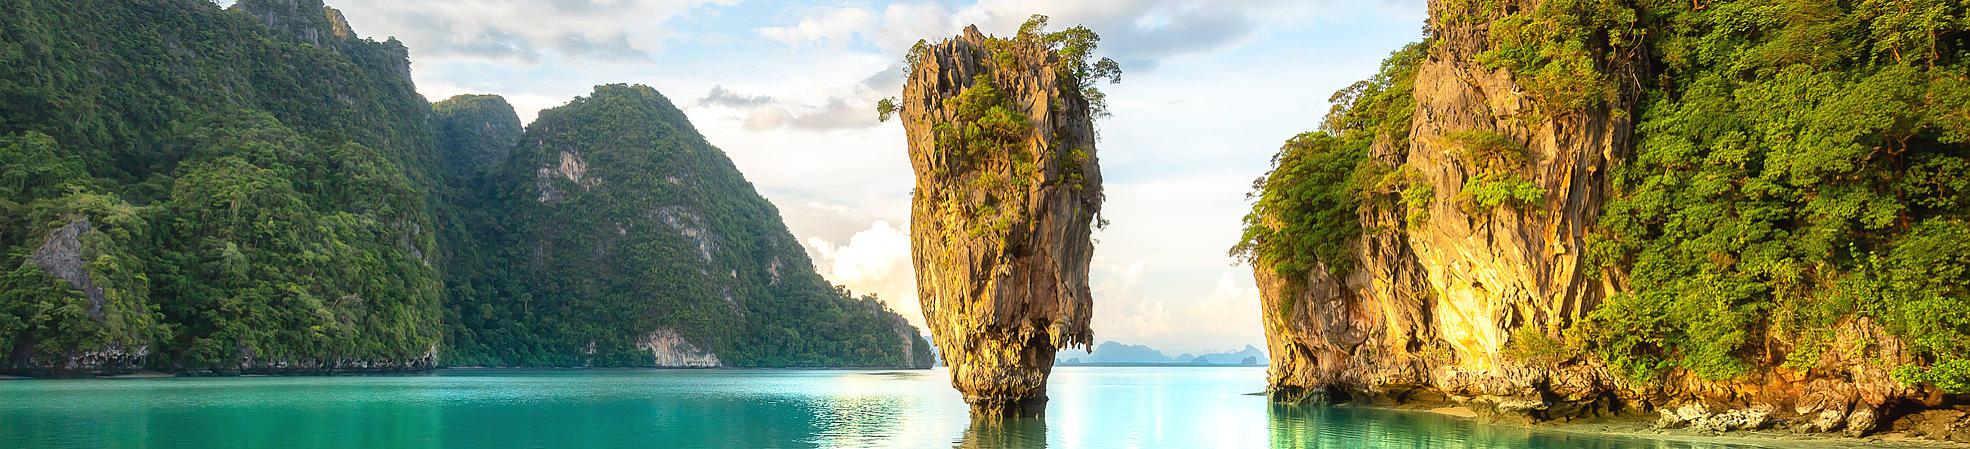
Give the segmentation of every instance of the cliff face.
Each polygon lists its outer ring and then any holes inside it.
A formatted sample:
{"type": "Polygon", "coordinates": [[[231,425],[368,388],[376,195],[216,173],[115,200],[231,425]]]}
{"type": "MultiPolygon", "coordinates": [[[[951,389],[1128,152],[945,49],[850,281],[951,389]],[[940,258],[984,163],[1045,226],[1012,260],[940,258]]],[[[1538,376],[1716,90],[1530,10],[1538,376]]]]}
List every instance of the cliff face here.
{"type": "MultiPolygon", "coordinates": [[[[1584,240],[1605,199],[1607,183],[1604,167],[1629,145],[1630,121],[1614,110],[1628,107],[1627,94],[1615,104],[1544,120],[1524,120],[1535,108],[1507,71],[1489,69],[1474,60],[1484,41],[1482,24],[1450,24],[1438,19],[1438,42],[1416,68],[1413,90],[1415,112],[1408,142],[1377,141],[1369,158],[1414,169],[1410,179],[1434,194],[1424,205],[1428,219],[1406,224],[1394,211],[1369,211],[1361,218],[1366,228],[1400,230],[1366,234],[1353,248],[1362,262],[1360,269],[1340,277],[1314,269],[1306,279],[1282,279],[1271,269],[1254,270],[1267,305],[1271,353],[1276,354],[1271,375],[1275,386],[1291,388],[1341,387],[1352,395],[1400,399],[1420,388],[1493,402],[1506,407],[1529,407],[1541,403],[1548,374],[1560,374],[1559,384],[1602,382],[1576,373],[1531,373],[1500,355],[1515,329],[1559,330],[1591,310],[1613,285],[1599,273],[1581,273],[1584,240]],[[1495,133],[1523,144],[1526,166],[1511,169],[1547,192],[1537,202],[1519,206],[1471,211],[1457,198],[1470,180],[1481,175],[1480,164],[1465,160],[1453,135],[1474,130],[1495,133]],[[1297,304],[1290,315],[1279,315],[1281,300],[1297,304]]],[[[1608,385],[1579,385],[1589,390],[1560,395],[1574,400],[1593,399],[1608,385]]]]}
{"type": "MultiPolygon", "coordinates": [[[[1719,430],[1789,425],[1798,430],[1864,433],[1879,429],[1898,407],[1936,407],[1948,401],[1936,388],[1896,381],[1893,367],[1920,364],[1925,360],[1875,318],[1843,317],[1826,331],[1831,343],[1815,348],[1774,333],[1744,373],[1720,378],[1671,364],[1646,380],[1620,374],[1603,360],[1616,350],[1604,346],[1582,351],[1571,336],[1596,332],[1606,318],[1589,317],[1615,296],[1635,292],[1627,261],[1595,265],[1589,254],[1604,212],[1614,197],[1610,172],[1635,157],[1637,102],[1651,68],[1644,40],[1587,39],[1595,74],[1611,81],[1604,95],[1564,108],[1543,97],[1538,74],[1517,73],[1486,52],[1518,36],[1500,36],[1504,15],[1546,13],[1538,1],[1511,2],[1495,11],[1457,1],[1431,1],[1431,37],[1426,54],[1412,64],[1413,102],[1399,132],[1376,135],[1365,156],[1370,163],[1394,168],[1400,189],[1414,194],[1394,203],[1368,203],[1358,209],[1361,235],[1343,243],[1349,269],[1333,270],[1336,260],[1321,260],[1302,277],[1262,260],[1254,273],[1263,297],[1273,397],[1283,400],[1319,399],[1382,402],[1453,401],[1495,418],[1550,420],[1624,412],[1663,411],[1662,426],[1690,425],[1719,430]],[[1524,199],[1486,203],[1482,191],[1500,180],[1523,181],[1524,199]],[[1787,364],[1788,352],[1808,352],[1814,363],[1787,364]]],[[[1622,318],[1651,319],[1646,312],[1623,311],[1622,318]]]]}
{"type": "Polygon", "coordinates": [[[1089,235],[1102,200],[1100,173],[1095,155],[1095,135],[1088,105],[1071,82],[1060,78],[1052,63],[1060,57],[1038,43],[987,37],[975,28],[918,52],[902,98],[901,117],[908,136],[909,154],[917,181],[912,203],[913,259],[926,320],[956,387],[977,410],[992,412],[1016,411],[1045,401],[1045,383],[1057,349],[1091,344],[1091,299],[1086,277],[1093,247],[1089,235]]]}

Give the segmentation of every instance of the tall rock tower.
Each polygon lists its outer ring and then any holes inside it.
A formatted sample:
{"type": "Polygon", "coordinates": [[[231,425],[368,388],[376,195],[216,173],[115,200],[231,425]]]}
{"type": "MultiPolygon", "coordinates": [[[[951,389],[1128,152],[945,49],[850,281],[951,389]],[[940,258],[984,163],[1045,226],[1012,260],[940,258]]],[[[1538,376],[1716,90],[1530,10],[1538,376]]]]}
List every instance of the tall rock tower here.
{"type": "Polygon", "coordinates": [[[1103,199],[1093,119],[1100,109],[1100,93],[1089,88],[1095,78],[1114,77],[1112,60],[1089,66],[1085,60],[1092,41],[1062,44],[1061,34],[1039,34],[1045,18],[1038,17],[1013,38],[987,37],[974,27],[936,45],[920,44],[911,54],[912,65],[899,112],[907,132],[910,158],[917,180],[912,206],[913,257],[925,318],[958,389],[979,414],[1036,413],[1045,402],[1045,384],[1058,348],[1090,345],[1092,299],[1086,278],[1093,247],[1089,237],[1103,199]]]}

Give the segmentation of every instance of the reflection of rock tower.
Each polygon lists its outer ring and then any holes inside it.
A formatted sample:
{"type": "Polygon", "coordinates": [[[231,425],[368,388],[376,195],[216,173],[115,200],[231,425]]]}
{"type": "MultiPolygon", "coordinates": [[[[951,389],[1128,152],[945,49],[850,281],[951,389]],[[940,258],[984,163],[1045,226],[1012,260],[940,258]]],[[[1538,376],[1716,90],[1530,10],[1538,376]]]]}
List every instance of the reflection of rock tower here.
{"type": "Polygon", "coordinates": [[[1063,78],[1053,64],[1061,57],[1037,40],[989,38],[973,27],[960,36],[917,50],[900,107],[917,182],[912,204],[912,242],[919,292],[928,325],[958,388],[977,411],[991,413],[1034,411],[1044,402],[1046,382],[1057,348],[1090,344],[1091,298],[1086,278],[1093,247],[1089,235],[1103,197],[1090,106],[1076,81],[1063,78]]]}

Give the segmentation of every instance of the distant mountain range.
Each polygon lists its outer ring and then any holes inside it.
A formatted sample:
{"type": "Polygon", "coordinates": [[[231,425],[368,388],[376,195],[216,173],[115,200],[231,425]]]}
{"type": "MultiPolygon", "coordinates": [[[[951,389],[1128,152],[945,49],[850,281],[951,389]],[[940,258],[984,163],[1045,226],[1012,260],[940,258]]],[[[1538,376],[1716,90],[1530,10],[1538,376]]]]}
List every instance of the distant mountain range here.
{"type": "Polygon", "coordinates": [[[1100,344],[1091,352],[1067,350],[1056,354],[1056,364],[1066,366],[1111,365],[1186,365],[1209,366],[1266,366],[1268,362],[1267,354],[1256,346],[1248,345],[1239,350],[1196,355],[1185,353],[1172,357],[1157,349],[1144,345],[1133,345],[1109,341],[1100,344]]]}

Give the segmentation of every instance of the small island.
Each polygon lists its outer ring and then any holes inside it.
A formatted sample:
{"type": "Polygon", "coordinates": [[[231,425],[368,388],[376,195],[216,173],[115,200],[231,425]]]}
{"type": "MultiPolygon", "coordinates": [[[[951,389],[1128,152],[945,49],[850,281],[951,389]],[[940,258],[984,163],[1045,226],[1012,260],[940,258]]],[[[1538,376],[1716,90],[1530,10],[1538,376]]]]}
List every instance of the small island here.
{"type": "Polygon", "coordinates": [[[963,34],[936,44],[920,43],[908,57],[910,71],[901,101],[886,100],[879,105],[882,118],[899,117],[908,135],[909,157],[918,182],[912,201],[912,252],[925,319],[957,388],[979,415],[1030,414],[1044,410],[1046,381],[1058,348],[1092,345],[1092,297],[1086,280],[1094,247],[1091,238],[1103,199],[1094,120],[1106,107],[1096,82],[1117,79],[1120,71],[1112,60],[1091,60],[1098,37],[1082,26],[1048,34],[1046,17],[1036,15],[1012,38],[989,37],[969,26],[963,34]]]}

